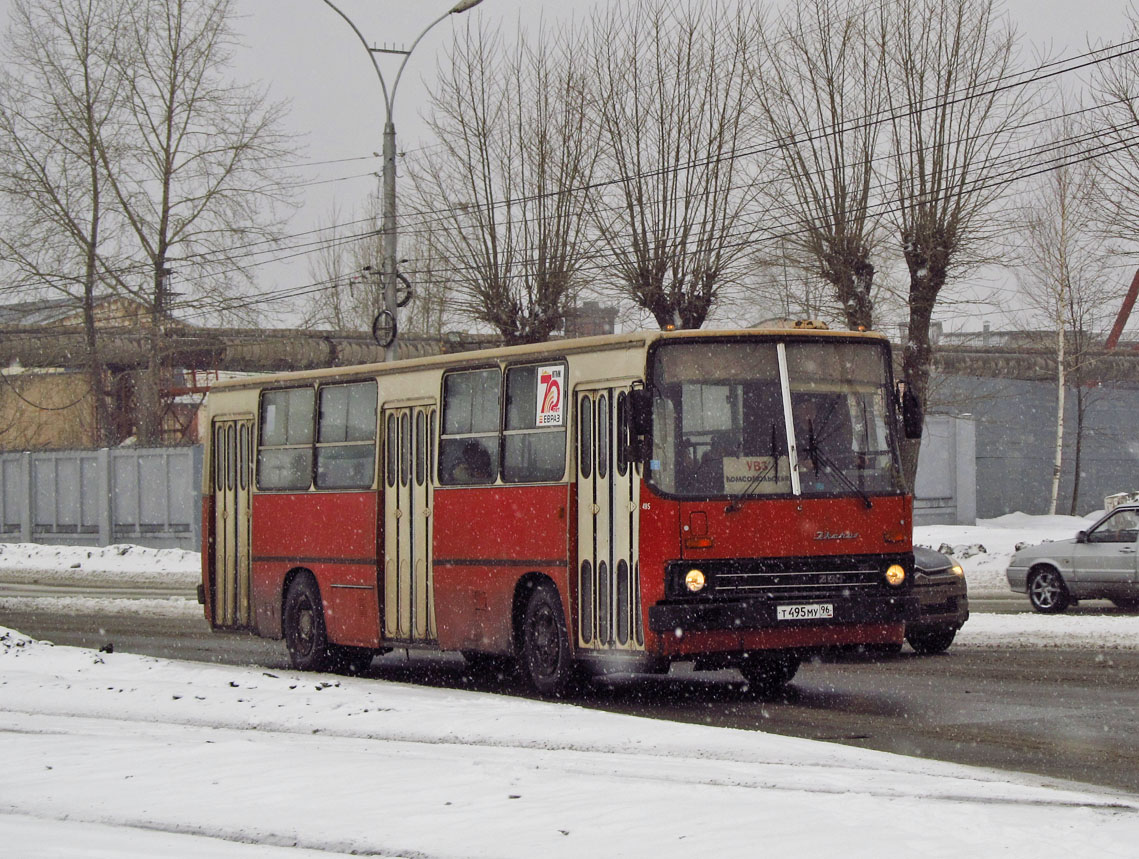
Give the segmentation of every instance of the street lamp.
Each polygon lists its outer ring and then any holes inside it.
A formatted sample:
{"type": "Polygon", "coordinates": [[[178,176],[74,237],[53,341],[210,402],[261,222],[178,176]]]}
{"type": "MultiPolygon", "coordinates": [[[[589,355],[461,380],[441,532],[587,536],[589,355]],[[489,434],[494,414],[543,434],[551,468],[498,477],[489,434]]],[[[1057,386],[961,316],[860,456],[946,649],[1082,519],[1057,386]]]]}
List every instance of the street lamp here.
{"type": "Polygon", "coordinates": [[[366,49],[375,69],[383,93],[386,112],[383,145],[383,206],[382,213],[384,310],[377,316],[373,326],[373,335],[385,348],[385,361],[393,361],[396,355],[397,321],[397,229],[395,176],[396,138],[393,120],[393,108],[395,96],[403,71],[412,52],[430,30],[450,15],[462,13],[478,5],[483,0],[461,0],[425,27],[406,50],[370,47],[363,35],[350,18],[330,0],[322,0],[350,26],[366,49]],[[403,55],[390,91],[387,86],[376,57],[377,52],[403,55]]]}

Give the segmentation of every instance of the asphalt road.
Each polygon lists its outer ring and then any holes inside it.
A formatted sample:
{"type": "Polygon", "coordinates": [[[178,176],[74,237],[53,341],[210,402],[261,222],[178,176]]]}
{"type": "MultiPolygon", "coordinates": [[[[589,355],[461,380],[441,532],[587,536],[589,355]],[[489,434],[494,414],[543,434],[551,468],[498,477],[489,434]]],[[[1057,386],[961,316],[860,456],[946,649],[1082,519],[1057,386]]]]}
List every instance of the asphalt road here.
{"type": "MultiPolygon", "coordinates": [[[[1139,733],[1133,729],[1139,707],[1139,652],[1117,651],[954,647],[940,656],[918,657],[907,650],[899,656],[848,655],[804,665],[782,698],[767,702],[752,698],[735,672],[695,673],[675,671],[667,677],[616,677],[603,679],[575,704],[661,719],[772,732],[954,762],[1020,771],[1139,792],[1139,733]]],[[[41,609],[32,612],[0,611],[0,624],[55,643],[96,648],[112,643],[115,650],[156,656],[281,669],[288,666],[283,643],[241,635],[211,633],[203,619],[52,613],[41,609]]],[[[398,651],[374,661],[366,676],[378,679],[526,695],[516,682],[472,676],[460,657],[424,658],[398,651]]]]}

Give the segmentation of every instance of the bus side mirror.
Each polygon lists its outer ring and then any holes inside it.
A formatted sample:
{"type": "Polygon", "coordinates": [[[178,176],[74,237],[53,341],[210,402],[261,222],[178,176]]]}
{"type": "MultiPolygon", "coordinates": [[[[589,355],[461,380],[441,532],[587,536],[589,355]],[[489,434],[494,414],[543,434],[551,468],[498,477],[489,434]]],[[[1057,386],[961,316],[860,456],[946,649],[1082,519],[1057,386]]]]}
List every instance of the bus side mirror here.
{"type": "Polygon", "coordinates": [[[652,423],[652,397],[650,392],[643,388],[634,388],[628,392],[627,407],[629,436],[627,458],[631,461],[642,461],[649,456],[651,448],[650,440],[652,423]]]}
{"type": "Polygon", "coordinates": [[[920,401],[907,385],[901,393],[901,399],[904,435],[908,439],[921,439],[924,417],[920,401]]]}
{"type": "Polygon", "coordinates": [[[632,434],[636,436],[647,436],[651,428],[651,394],[646,388],[635,388],[629,391],[628,396],[630,427],[632,434]]]}

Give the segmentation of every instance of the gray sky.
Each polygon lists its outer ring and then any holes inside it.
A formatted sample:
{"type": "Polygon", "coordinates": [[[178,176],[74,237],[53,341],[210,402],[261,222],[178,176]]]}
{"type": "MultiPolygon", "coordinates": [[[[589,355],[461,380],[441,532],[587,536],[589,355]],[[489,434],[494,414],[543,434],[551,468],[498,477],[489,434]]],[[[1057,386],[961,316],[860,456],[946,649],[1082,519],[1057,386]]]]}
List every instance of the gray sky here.
{"type": "MultiPolygon", "coordinates": [[[[305,232],[328,220],[335,205],[341,220],[359,218],[368,196],[376,190],[380,159],[368,157],[380,150],[384,107],[380,87],[365,49],[351,29],[321,0],[235,0],[238,31],[245,45],[237,53],[235,75],[244,80],[268,83],[273,98],[291,102],[290,125],[304,141],[306,165],[296,167],[297,175],[308,184],[303,206],[287,229],[291,235],[305,232]],[[343,159],[363,159],[314,167],[313,163],[343,159]]],[[[508,30],[544,19],[551,23],[587,14],[594,6],[622,0],[484,0],[479,7],[443,21],[428,34],[411,57],[397,93],[394,113],[401,151],[431,142],[421,116],[429,83],[451,37],[452,26],[477,17],[497,22],[508,30]]],[[[1120,37],[1125,20],[1125,0],[1007,0],[1009,11],[1026,39],[1058,56],[1079,53],[1089,41],[1112,41],[1120,37]]],[[[372,44],[406,47],[427,24],[454,5],[455,0],[334,0],[372,44]]],[[[282,264],[265,265],[257,272],[261,290],[302,285],[312,280],[304,257],[282,264]]],[[[390,87],[399,59],[381,56],[385,79],[390,87]]],[[[0,10],[6,19],[10,0],[0,0],[0,10]]]]}
{"type": "MultiPolygon", "coordinates": [[[[380,88],[364,48],[348,26],[320,0],[237,0],[239,27],[247,46],[241,57],[241,75],[266,80],[276,98],[292,101],[292,125],[305,136],[309,161],[365,157],[380,150],[383,113],[380,88]]],[[[497,22],[507,29],[545,19],[548,23],[588,14],[594,0],[484,0],[476,9],[441,22],[419,45],[410,60],[396,96],[394,115],[401,151],[431,142],[421,118],[428,83],[451,38],[452,26],[479,17],[497,22]]],[[[1124,0],[1008,0],[1008,9],[1029,46],[1053,56],[1077,54],[1091,41],[1113,41],[1120,37],[1125,21],[1124,0]]],[[[313,181],[334,180],[309,188],[304,209],[295,217],[289,232],[298,233],[327,221],[334,205],[342,221],[358,217],[368,195],[375,191],[379,159],[307,168],[300,171],[313,181]]],[[[371,43],[407,46],[426,25],[453,5],[455,0],[335,0],[371,43]]],[[[263,288],[309,283],[308,265],[301,258],[288,266],[266,266],[263,288]]],[[[941,311],[949,328],[979,328],[986,317],[999,327],[1005,320],[980,308],[946,308],[941,311]]],[[[1013,287],[1006,275],[993,273],[990,286],[1005,293],[1013,287]]],[[[399,60],[381,56],[386,81],[390,85],[399,60]]]]}

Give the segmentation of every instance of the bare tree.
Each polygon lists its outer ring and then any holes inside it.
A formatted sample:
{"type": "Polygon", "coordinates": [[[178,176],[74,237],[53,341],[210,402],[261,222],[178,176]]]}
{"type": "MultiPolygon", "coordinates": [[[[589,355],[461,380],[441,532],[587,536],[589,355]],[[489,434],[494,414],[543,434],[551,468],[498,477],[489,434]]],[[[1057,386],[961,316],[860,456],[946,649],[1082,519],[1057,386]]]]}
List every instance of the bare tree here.
{"type": "MultiPolygon", "coordinates": [[[[776,240],[760,244],[750,258],[752,268],[744,281],[741,304],[754,316],[759,307],[758,317],[752,321],[759,323],[781,320],[815,319],[824,321],[828,324],[845,325],[845,317],[837,310],[832,286],[820,276],[814,260],[802,251],[800,244],[786,236],[776,240]]],[[[730,297],[721,304],[730,305],[735,303],[730,297]]]]}
{"type": "Polygon", "coordinates": [[[14,0],[6,43],[6,65],[0,76],[0,195],[3,199],[4,227],[0,234],[0,255],[12,271],[11,281],[32,294],[73,297],[82,309],[90,394],[94,400],[95,437],[102,446],[114,443],[96,324],[96,301],[107,294],[102,270],[116,266],[116,218],[107,205],[105,158],[116,165],[120,156],[107,127],[116,122],[123,107],[124,85],[113,64],[118,35],[113,4],[91,0],[14,0]]]}
{"type": "Polygon", "coordinates": [[[1051,140],[1060,157],[1070,160],[1040,177],[1026,202],[1019,248],[1023,270],[1024,298],[1046,321],[1055,338],[1057,378],[1057,412],[1049,513],[1057,513],[1065,436],[1065,398],[1068,387],[1074,387],[1077,396],[1072,496],[1069,511],[1074,515],[1078,502],[1084,427],[1089,395],[1086,385],[1092,378],[1105,324],[1105,308],[1109,307],[1115,284],[1109,270],[1109,254],[1098,227],[1096,204],[1103,196],[1097,186],[1094,164],[1080,159],[1073,143],[1065,147],[1063,142],[1077,140],[1077,130],[1070,119],[1054,127],[1051,140]]]}
{"type": "Polygon", "coordinates": [[[485,29],[469,28],[456,36],[449,65],[443,69],[432,99],[430,122],[442,146],[426,153],[412,171],[421,209],[413,218],[434,256],[446,263],[460,311],[496,330],[507,343],[541,342],[560,327],[588,252],[585,212],[597,154],[596,136],[586,121],[588,102],[571,34],[520,34],[512,46],[485,29]]]}
{"type": "Polygon", "coordinates": [[[595,114],[600,125],[606,184],[595,211],[595,221],[610,264],[626,297],[649,312],[661,327],[698,328],[715,306],[725,285],[735,281],[758,228],[751,208],[757,194],[752,162],[740,156],[753,139],[748,122],[756,93],[749,80],[748,55],[753,49],[753,12],[718,2],[686,2],[677,8],[657,0],[642,0],[633,4],[613,4],[593,18],[591,31],[595,84],[595,114]]]}
{"type": "Polygon", "coordinates": [[[410,299],[401,316],[401,328],[408,333],[418,334],[441,339],[450,325],[461,324],[461,316],[455,309],[456,291],[452,283],[453,274],[445,261],[438,258],[435,253],[436,242],[431,240],[431,229],[412,235],[404,245],[410,257],[404,272],[410,285],[410,299]]]}
{"type": "Polygon", "coordinates": [[[178,305],[203,312],[212,307],[220,312],[252,318],[255,302],[233,302],[234,285],[242,280],[247,263],[240,251],[251,242],[274,238],[283,206],[291,204],[288,189],[277,168],[290,153],[289,142],[280,129],[283,107],[268,103],[261,89],[233,84],[226,78],[233,46],[231,0],[165,0],[161,2],[129,2],[117,9],[120,37],[116,53],[117,70],[128,86],[127,114],[116,132],[127,149],[123,159],[110,158],[109,139],[103,138],[104,167],[118,207],[126,221],[147,276],[120,278],[120,287],[135,293],[151,310],[151,340],[149,362],[138,389],[138,430],[141,443],[157,442],[161,425],[162,331],[173,305],[170,277],[176,265],[182,294],[178,305]]]}
{"type": "Polygon", "coordinates": [[[318,247],[309,260],[309,273],[316,286],[303,310],[306,327],[323,327],[341,330],[369,330],[377,307],[383,307],[383,287],[381,282],[382,254],[378,231],[367,228],[362,236],[360,222],[343,225],[338,208],[333,207],[324,226],[319,229],[318,247]]]}
{"type": "Polygon", "coordinates": [[[772,211],[785,212],[795,259],[805,260],[831,287],[847,328],[868,329],[874,325],[873,284],[875,266],[872,258],[879,238],[880,192],[875,165],[886,117],[882,110],[885,97],[884,58],[869,32],[872,13],[862,0],[805,0],[784,13],[774,28],[763,23],[758,29],[763,65],[753,77],[760,113],[779,153],[785,181],[773,184],[772,211]]]}
{"type": "MultiPolygon", "coordinates": [[[[1139,125],[1139,56],[1129,51],[1109,62],[1097,64],[1092,89],[1104,105],[1098,131],[1100,140],[1107,154],[1096,160],[1103,193],[1100,198],[1101,215],[1106,236],[1121,243],[1127,251],[1133,254],[1137,252],[1136,239],[1139,235],[1139,206],[1136,202],[1135,190],[1139,185],[1139,149],[1135,145],[1135,130],[1139,125]]],[[[1132,5],[1129,12],[1131,40],[1139,36],[1139,7],[1132,5]]]]}
{"type": "MultiPolygon", "coordinates": [[[[998,159],[1010,145],[1031,104],[1025,90],[998,85],[1015,68],[1017,37],[1009,21],[999,16],[996,0],[888,0],[880,5],[877,39],[885,58],[886,94],[890,118],[888,207],[909,274],[907,335],[902,354],[902,376],[909,392],[926,405],[933,354],[929,331],[933,312],[946,283],[980,261],[999,224],[991,209],[1003,190],[1007,166],[998,159]]],[[[920,439],[903,444],[904,471],[911,484],[916,473],[920,439]]]]}

